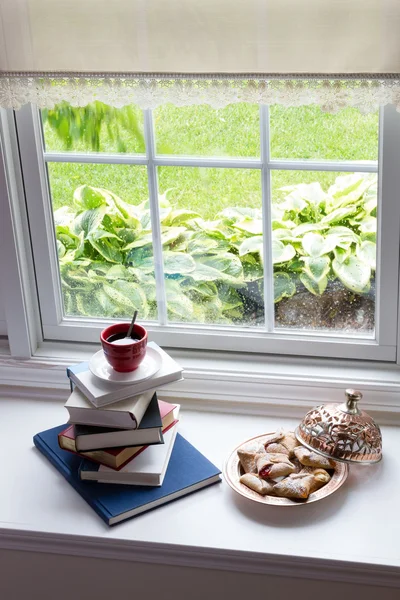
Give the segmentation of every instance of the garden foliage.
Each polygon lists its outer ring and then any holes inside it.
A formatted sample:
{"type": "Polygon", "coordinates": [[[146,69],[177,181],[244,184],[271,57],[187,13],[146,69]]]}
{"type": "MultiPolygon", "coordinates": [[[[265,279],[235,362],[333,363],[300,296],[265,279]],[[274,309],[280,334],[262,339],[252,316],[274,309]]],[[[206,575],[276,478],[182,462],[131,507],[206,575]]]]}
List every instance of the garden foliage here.
{"type": "MultiPolygon", "coordinates": [[[[148,199],[136,207],[107,190],[83,185],[75,190],[72,206],[64,206],[54,212],[58,253],[66,313],[72,315],[107,317],[127,317],[137,308],[142,319],[156,317],[156,295],[150,209],[148,199]]],[[[313,295],[323,295],[330,280],[337,279],[347,288],[357,294],[367,293],[376,267],[376,229],[377,183],[375,175],[351,174],[338,177],[326,193],[318,183],[303,184],[282,188],[272,206],[272,260],[274,267],[274,283],[275,303],[305,288],[313,295]]],[[[174,321],[225,323],[250,323],[256,303],[262,312],[263,284],[263,244],[261,211],[253,208],[235,207],[225,209],[209,222],[191,210],[175,209],[164,194],[159,200],[166,291],[169,317],[174,321]]]]}

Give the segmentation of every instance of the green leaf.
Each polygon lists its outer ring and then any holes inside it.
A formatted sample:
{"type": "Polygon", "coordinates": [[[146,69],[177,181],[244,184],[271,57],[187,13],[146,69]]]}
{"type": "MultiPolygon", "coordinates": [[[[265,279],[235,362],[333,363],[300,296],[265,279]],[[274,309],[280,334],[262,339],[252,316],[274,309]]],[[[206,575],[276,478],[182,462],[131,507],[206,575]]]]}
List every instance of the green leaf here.
{"type": "Polygon", "coordinates": [[[245,284],[242,280],[231,276],[216,269],[208,265],[204,264],[197,260],[196,261],[196,269],[189,275],[196,281],[202,282],[217,281],[222,281],[230,284],[236,287],[241,287],[245,284]]]}
{"type": "Polygon", "coordinates": [[[222,312],[226,311],[241,307],[243,306],[242,300],[237,291],[229,285],[223,284],[218,285],[218,295],[220,300],[222,304],[222,312]]]}
{"type": "Polygon", "coordinates": [[[146,296],[145,294],[139,285],[135,283],[122,280],[118,280],[113,283],[113,287],[105,283],[103,286],[104,291],[110,299],[112,301],[121,309],[125,311],[128,315],[132,314],[133,310],[138,310],[139,313],[142,319],[146,317],[148,313],[148,306],[146,296]]]}
{"type": "Polygon", "coordinates": [[[337,177],[334,184],[329,188],[328,193],[330,197],[328,209],[343,207],[356,202],[360,200],[366,192],[372,185],[376,186],[377,179],[376,175],[368,175],[356,173],[337,177]]]}
{"type": "Polygon", "coordinates": [[[244,217],[252,219],[261,219],[261,210],[255,208],[239,207],[230,207],[232,208],[227,208],[223,210],[220,214],[221,216],[233,221],[242,220],[244,217]]]}
{"type": "Polygon", "coordinates": [[[272,222],[272,228],[273,230],[283,228],[289,229],[293,229],[296,227],[296,223],[294,221],[287,219],[273,219],[272,222]]]}
{"type": "Polygon", "coordinates": [[[357,206],[347,206],[349,207],[338,208],[334,210],[322,218],[321,223],[326,224],[337,223],[343,221],[347,217],[357,212],[357,206]]]}
{"type": "Polygon", "coordinates": [[[302,245],[305,252],[310,256],[315,257],[319,257],[332,251],[336,246],[338,241],[335,235],[330,235],[325,238],[319,233],[310,232],[305,234],[302,241],[302,245]]]}
{"type": "Polygon", "coordinates": [[[189,254],[176,252],[164,251],[163,255],[164,267],[164,273],[167,275],[180,274],[185,275],[190,273],[195,270],[196,264],[193,258],[189,254]]]}
{"type": "Polygon", "coordinates": [[[124,266],[120,264],[116,265],[114,265],[108,269],[106,275],[105,275],[107,279],[122,279],[131,280],[132,278],[131,274],[128,269],[124,266]]]}
{"type": "Polygon", "coordinates": [[[261,235],[263,232],[262,220],[248,217],[247,217],[233,224],[235,228],[246,232],[255,235],[261,235]]]}
{"type": "MultiPolygon", "coordinates": [[[[185,227],[162,227],[161,240],[163,245],[169,244],[178,239],[179,236],[185,232],[185,227]]],[[[124,251],[127,251],[131,249],[138,248],[148,245],[152,245],[152,233],[147,233],[139,237],[133,242],[124,247],[124,251]]]]}
{"type": "Polygon", "coordinates": [[[364,241],[359,245],[357,245],[356,250],[356,254],[358,258],[364,262],[369,265],[372,270],[376,270],[376,243],[369,241],[364,241]]]}
{"type": "Polygon", "coordinates": [[[263,278],[263,267],[261,262],[260,257],[256,258],[250,254],[246,254],[242,259],[242,264],[244,276],[244,281],[249,282],[254,281],[263,278]]]}
{"type": "Polygon", "coordinates": [[[272,235],[274,239],[277,239],[283,241],[281,242],[287,241],[292,243],[300,240],[296,240],[296,239],[293,234],[293,230],[291,231],[287,229],[281,228],[276,229],[272,230],[272,235]]]}
{"type": "Polygon", "coordinates": [[[344,226],[335,226],[331,227],[327,233],[327,235],[333,235],[340,239],[340,243],[356,243],[360,240],[357,235],[353,230],[348,227],[344,226]]]}
{"type": "Polygon", "coordinates": [[[103,190],[99,188],[95,188],[87,185],[82,185],[75,190],[73,197],[74,203],[81,211],[82,209],[87,210],[93,209],[107,204],[107,200],[103,190]]]}
{"type": "Polygon", "coordinates": [[[369,216],[362,220],[359,224],[359,229],[361,233],[376,233],[377,229],[377,220],[375,217],[369,216]]]}
{"type": "Polygon", "coordinates": [[[104,259],[110,262],[119,263],[123,261],[123,255],[120,249],[120,241],[118,237],[112,233],[100,230],[89,233],[87,238],[90,243],[104,259]]]}
{"type": "Polygon", "coordinates": [[[294,247],[290,244],[285,245],[278,240],[272,239],[272,260],[273,264],[283,263],[291,260],[296,254],[294,247]]]}
{"type": "Polygon", "coordinates": [[[65,255],[66,251],[66,249],[64,245],[57,239],[56,241],[57,245],[57,253],[59,258],[61,258],[65,255]]]}
{"type": "MultiPolygon", "coordinates": [[[[291,186],[286,190],[291,192],[285,200],[290,197],[294,196],[303,200],[305,203],[314,207],[318,207],[324,204],[328,195],[324,192],[319,182],[316,182],[308,184],[298,184],[294,186],[291,186]]],[[[285,188],[280,188],[281,190],[285,190],[285,188]]],[[[301,210],[303,210],[304,206],[301,210]]]]}
{"type": "Polygon", "coordinates": [[[235,255],[231,253],[221,253],[221,254],[203,257],[199,259],[203,264],[209,266],[235,278],[238,278],[243,276],[242,264],[239,258],[235,255]]]}
{"type": "Polygon", "coordinates": [[[201,216],[201,215],[196,212],[184,209],[177,209],[179,210],[174,210],[169,214],[166,222],[169,226],[173,226],[186,225],[187,221],[201,216]]]}
{"type": "Polygon", "coordinates": [[[330,261],[329,257],[325,256],[319,257],[310,257],[304,258],[305,267],[304,272],[312,279],[317,283],[326,277],[330,270],[330,261]]]}
{"type": "Polygon", "coordinates": [[[344,262],[350,255],[350,248],[345,249],[338,246],[334,250],[334,255],[337,262],[340,263],[344,262]]]}
{"type": "Polygon", "coordinates": [[[243,256],[249,253],[253,253],[257,252],[262,254],[263,248],[263,236],[255,236],[248,238],[243,241],[239,248],[239,256],[243,256]]]}
{"type": "Polygon", "coordinates": [[[300,193],[297,190],[286,196],[284,202],[279,204],[279,208],[280,208],[286,211],[293,211],[297,213],[301,212],[307,206],[307,202],[303,199],[300,193]]]}
{"type": "Polygon", "coordinates": [[[59,226],[63,226],[68,227],[72,221],[75,215],[75,213],[71,210],[69,206],[63,206],[55,211],[54,210],[53,218],[55,227],[59,226]]]}
{"type": "Polygon", "coordinates": [[[235,231],[226,226],[221,220],[207,221],[201,218],[197,218],[189,221],[187,224],[189,227],[196,231],[203,231],[213,237],[218,238],[225,240],[230,239],[234,235],[235,231]]]}
{"type": "Polygon", "coordinates": [[[296,238],[303,236],[305,233],[328,229],[329,225],[321,223],[302,223],[302,224],[294,228],[291,233],[296,238]]]}
{"type": "Polygon", "coordinates": [[[115,207],[118,211],[124,220],[126,225],[133,229],[141,229],[142,227],[140,219],[140,213],[139,208],[135,206],[124,201],[115,194],[106,190],[101,190],[104,192],[107,202],[111,207],[115,207]]]}
{"type": "Polygon", "coordinates": [[[189,253],[193,255],[218,254],[219,252],[223,252],[229,250],[229,242],[226,240],[219,239],[208,236],[204,233],[197,234],[189,240],[187,249],[189,253]]]}
{"type": "Polygon", "coordinates": [[[313,294],[318,296],[323,294],[326,288],[328,281],[327,277],[323,277],[317,282],[305,272],[300,274],[300,280],[309,292],[313,294]]]}
{"type": "Polygon", "coordinates": [[[77,248],[80,244],[80,238],[72,232],[68,226],[56,226],[56,236],[59,241],[68,249],[73,249],[77,248]]]}
{"type": "Polygon", "coordinates": [[[274,302],[276,303],[280,301],[285,297],[292,297],[296,291],[296,287],[291,278],[287,273],[281,272],[275,272],[274,275],[274,302]]]}
{"type": "Polygon", "coordinates": [[[340,262],[335,259],[332,263],[332,267],[335,274],[347,288],[357,293],[363,293],[368,288],[371,275],[371,270],[370,266],[355,256],[351,254],[345,261],[340,262]]]}
{"type": "Polygon", "coordinates": [[[103,316],[113,317],[116,313],[118,311],[118,307],[115,303],[106,293],[102,288],[96,292],[96,297],[103,310],[103,316]]]}
{"type": "Polygon", "coordinates": [[[89,233],[99,228],[101,224],[107,209],[105,205],[95,209],[87,210],[77,215],[71,225],[73,232],[78,236],[82,231],[86,238],[89,233]]]}
{"type": "Polygon", "coordinates": [[[176,321],[189,321],[193,320],[194,307],[193,303],[183,292],[180,285],[175,281],[167,279],[165,282],[168,314],[169,318],[176,321]]]}

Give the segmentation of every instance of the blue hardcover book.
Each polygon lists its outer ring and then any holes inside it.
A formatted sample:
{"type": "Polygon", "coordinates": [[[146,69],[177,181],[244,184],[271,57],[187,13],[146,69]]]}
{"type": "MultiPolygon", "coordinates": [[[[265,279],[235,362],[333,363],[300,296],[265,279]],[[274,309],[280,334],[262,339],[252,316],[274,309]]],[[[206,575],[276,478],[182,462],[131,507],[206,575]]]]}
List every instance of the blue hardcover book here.
{"type": "Polygon", "coordinates": [[[216,467],[184,438],[178,433],[163,484],[159,487],[120,485],[81,481],[79,475],[79,467],[82,459],[77,455],[61,449],[58,444],[58,434],[66,428],[67,424],[62,425],[36,434],[33,439],[35,445],[107,524],[113,525],[212,484],[220,481],[220,470],[216,467]]]}

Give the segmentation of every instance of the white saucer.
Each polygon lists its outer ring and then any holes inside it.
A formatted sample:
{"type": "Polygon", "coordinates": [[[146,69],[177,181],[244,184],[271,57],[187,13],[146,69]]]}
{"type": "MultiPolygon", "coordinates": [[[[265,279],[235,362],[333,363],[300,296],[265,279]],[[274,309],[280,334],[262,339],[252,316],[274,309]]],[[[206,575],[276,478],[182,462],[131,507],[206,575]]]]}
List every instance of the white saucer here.
{"type": "Polygon", "coordinates": [[[89,362],[89,368],[93,375],[101,379],[112,383],[125,384],[131,384],[140,382],[148,379],[158,372],[161,366],[162,359],[159,353],[151,347],[147,347],[146,354],[143,360],[137,369],[131,372],[121,373],[114,370],[107,361],[102,349],[92,356],[89,362]]]}

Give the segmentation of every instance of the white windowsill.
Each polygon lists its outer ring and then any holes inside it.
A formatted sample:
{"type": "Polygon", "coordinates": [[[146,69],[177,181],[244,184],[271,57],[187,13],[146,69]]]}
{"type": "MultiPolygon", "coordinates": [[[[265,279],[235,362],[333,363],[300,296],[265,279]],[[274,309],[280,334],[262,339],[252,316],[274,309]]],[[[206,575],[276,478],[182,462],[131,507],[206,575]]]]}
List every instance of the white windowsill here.
{"type": "MultiPolygon", "coordinates": [[[[169,349],[170,354],[184,367],[184,380],[160,389],[160,398],[175,398],[191,409],[213,411],[228,411],[232,413],[259,414],[274,416],[302,417],[309,408],[321,403],[342,401],[344,390],[349,387],[360,389],[364,395],[362,407],[376,418],[380,424],[400,425],[400,367],[394,364],[363,361],[232,353],[227,352],[169,349]]],[[[11,358],[5,342],[0,345],[0,385],[9,387],[9,393],[13,393],[12,386],[26,386],[29,397],[66,399],[69,387],[65,372],[68,365],[87,359],[100,347],[94,344],[49,342],[42,343],[32,358],[25,360],[11,358]]]]}
{"type": "MultiPolygon", "coordinates": [[[[287,509],[258,505],[239,497],[223,482],[111,528],[107,527],[95,513],[41,454],[33,447],[32,438],[35,433],[66,421],[66,413],[60,401],[8,398],[4,394],[0,396],[1,448],[4,457],[12,450],[12,459],[3,463],[2,478],[0,548],[53,553],[205,568],[390,586],[400,587],[398,499],[400,492],[400,460],[397,446],[398,430],[393,427],[383,427],[384,459],[379,465],[368,467],[352,467],[347,482],[338,492],[318,503],[287,509]]],[[[208,413],[183,409],[179,429],[182,434],[220,468],[231,451],[243,440],[282,425],[292,428],[297,421],[292,419],[208,413]]]]}

